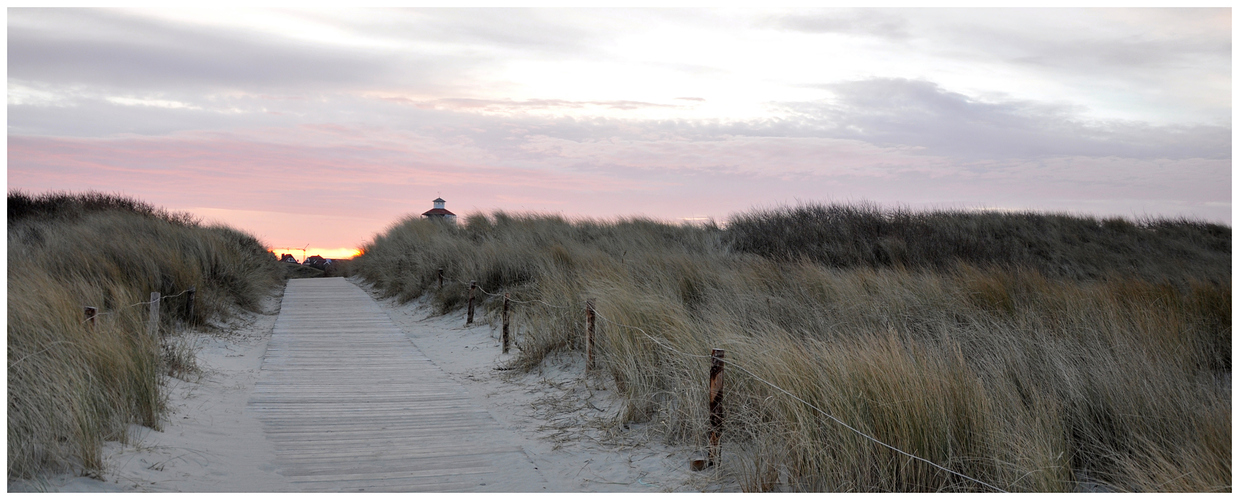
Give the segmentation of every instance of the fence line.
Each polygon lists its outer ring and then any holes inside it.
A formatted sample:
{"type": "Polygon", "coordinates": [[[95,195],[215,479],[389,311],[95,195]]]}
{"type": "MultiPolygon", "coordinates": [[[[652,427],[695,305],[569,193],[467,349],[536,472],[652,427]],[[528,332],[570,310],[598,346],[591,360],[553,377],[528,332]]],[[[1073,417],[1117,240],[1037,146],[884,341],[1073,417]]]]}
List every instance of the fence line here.
{"type": "Polygon", "coordinates": [[[96,312],[93,317],[87,317],[82,323],[92,322],[91,321],[99,317],[106,315],[112,315],[114,311],[104,311],[100,312],[96,312]]]}
{"type": "MultiPolygon", "coordinates": [[[[196,287],[192,287],[177,294],[168,296],[162,296],[157,299],[144,301],[115,308],[110,311],[100,311],[96,309],[95,317],[115,314],[130,308],[143,305],[149,305],[156,302],[177,297],[192,292],[196,292],[196,287]]],[[[85,323],[90,321],[95,318],[88,317],[81,323],[85,323]]]]}
{"type": "MultiPolygon", "coordinates": [[[[550,307],[561,309],[569,308],[569,306],[561,306],[548,303],[539,299],[534,299],[531,301],[525,301],[509,298],[510,302],[522,304],[541,303],[550,307]]],[[[500,293],[492,293],[488,292],[480,285],[476,285],[478,290],[487,295],[494,297],[499,297],[503,295],[500,293]]],[[[457,282],[463,285],[470,285],[470,283],[457,280],[457,282]]]]}
{"type": "Polygon", "coordinates": [[[148,305],[154,302],[160,301],[166,299],[174,298],[185,294],[189,292],[194,289],[192,287],[191,289],[187,289],[175,295],[167,296],[160,296],[160,299],[144,301],[119,308],[115,310],[117,310],[140,305],[148,305]]]}
{"type": "MultiPolygon", "coordinates": [[[[861,436],[867,439],[908,457],[925,463],[944,471],[980,484],[1002,493],[1009,493],[1007,491],[975,478],[952,470],[920,457],[899,449],[867,434],[849,425],[836,417],[790,392],[762,378],[738,363],[733,359],[729,363],[755,379],[777,390],[815,410],[828,418],[861,436]]],[[[641,328],[612,321],[594,311],[597,317],[609,323],[639,331],[658,345],[683,356],[702,358],[712,358],[712,356],[691,354],[680,351],[660,341],[641,328]]]]}
{"type": "Polygon", "coordinates": [[[944,471],[975,482],[1005,494],[1010,492],[980,480],[952,470],[937,464],[931,461],[909,453],[899,449],[867,434],[851,426],[823,410],[788,391],[760,377],[741,365],[732,361],[731,364],[745,373],[796,400],[806,405],[857,434],[885,447],[908,457],[925,463],[944,471]]]}
{"type": "Polygon", "coordinates": [[[47,344],[45,348],[37,352],[28,354],[24,356],[9,366],[14,367],[25,361],[27,359],[38,354],[41,354],[50,350],[54,346],[60,344],[69,344],[76,345],[76,343],[71,341],[62,340],[58,340],[47,344]]]}
{"type": "Polygon", "coordinates": [[[548,303],[539,299],[535,299],[531,301],[522,301],[514,299],[509,299],[513,302],[522,304],[526,304],[541,303],[550,307],[561,309],[566,309],[570,306],[561,306],[548,303]]]}
{"type": "MultiPolygon", "coordinates": [[[[85,309],[86,318],[81,322],[82,324],[91,323],[93,329],[94,322],[101,316],[117,314],[127,309],[143,305],[153,306],[165,299],[178,297],[187,293],[192,293],[196,292],[196,285],[174,295],[164,297],[158,296],[158,292],[152,292],[152,300],[144,301],[119,307],[109,311],[99,311],[98,307],[90,306],[86,306],[85,309]]],[[[27,354],[12,364],[12,366],[16,366],[31,357],[46,352],[56,345],[63,344],[77,344],[71,341],[59,340],[47,344],[42,350],[32,353],[27,354]]],[[[155,321],[159,320],[156,311],[155,321]]]]}
{"type": "MultiPolygon", "coordinates": [[[[800,402],[849,430],[873,442],[912,459],[920,461],[943,471],[974,482],[1003,493],[1008,493],[1008,491],[983,481],[947,468],[927,459],[911,454],[884,442],[850,425],[813,404],[778,386],[762,378],[733,360],[729,363],[755,379],[788,396],[800,402]]],[[[643,329],[610,320],[591,308],[594,315],[605,322],[632,329],[640,332],[656,344],[666,349],[686,357],[714,359],[712,356],[687,353],[674,348],[651,335],[643,329]]],[[[535,298],[535,301],[557,308],[564,308],[564,306],[555,306],[535,298]]],[[[498,296],[498,294],[492,294],[477,286],[483,293],[493,296],[498,296]]],[[[531,303],[524,301],[520,301],[509,298],[510,301],[520,303],[531,303]]]]}
{"type": "MultiPolygon", "coordinates": [[[[492,296],[500,296],[500,294],[487,292],[484,288],[481,287],[481,285],[476,285],[478,289],[482,291],[484,294],[492,296]]],[[[471,283],[476,283],[476,281],[475,281],[471,283]]],[[[470,284],[468,283],[463,283],[466,284],[470,284]]]]}

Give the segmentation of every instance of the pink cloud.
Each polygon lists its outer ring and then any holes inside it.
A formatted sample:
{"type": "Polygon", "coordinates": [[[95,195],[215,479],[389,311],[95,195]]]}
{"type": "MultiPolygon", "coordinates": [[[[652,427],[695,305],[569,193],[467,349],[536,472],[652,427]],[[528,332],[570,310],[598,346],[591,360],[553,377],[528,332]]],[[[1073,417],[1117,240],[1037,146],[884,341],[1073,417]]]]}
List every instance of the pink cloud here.
{"type": "MultiPolygon", "coordinates": [[[[633,126],[617,127],[617,135],[581,140],[526,133],[508,143],[446,124],[408,130],[332,123],[313,123],[294,127],[105,138],[9,136],[8,186],[29,191],[90,189],[128,194],[174,210],[195,210],[259,235],[274,246],[311,244],[323,248],[357,247],[400,217],[430,209],[430,200],[442,195],[456,214],[495,210],[546,212],[593,217],[644,215],[669,220],[708,216],[720,219],[751,208],[809,201],[871,201],[925,208],[997,206],[1056,210],[1092,207],[1100,213],[1123,215],[1150,213],[1191,216],[1230,222],[1230,160],[1147,160],[1075,157],[959,163],[912,148],[881,147],[857,140],[804,137],[714,136],[696,140],[633,126]]],[[[520,123],[500,123],[488,128],[520,129],[520,123]]]]}
{"type": "Polygon", "coordinates": [[[531,208],[561,207],[569,194],[641,189],[644,185],[637,180],[609,179],[603,174],[496,165],[490,155],[468,146],[403,134],[371,135],[369,142],[349,139],[364,133],[343,127],[309,127],[270,141],[271,131],[260,131],[243,138],[241,134],[182,134],[165,137],[127,137],[108,139],[9,137],[9,188],[33,191],[60,190],[95,190],[128,194],[173,210],[189,210],[251,231],[275,245],[302,240],[324,248],[356,246],[403,215],[428,210],[430,200],[441,194],[452,197],[459,207],[486,210],[511,206],[514,199],[548,202],[531,208]]]}
{"type": "Polygon", "coordinates": [[[540,135],[527,137],[520,149],[539,156],[600,165],[611,165],[642,169],[716,170],[737,173],[779,176],[789,175],[887,177],[909,172],[933,172],[940,176],[954,170],[944,159],[921,155],[909,149],[885,148],[854,140],[810,137],[773,137],[727,136],[706,140],[692,140],[681,138],[660,138],[649,140],[622,139],[617,137],[577,141],[540,135]]]}

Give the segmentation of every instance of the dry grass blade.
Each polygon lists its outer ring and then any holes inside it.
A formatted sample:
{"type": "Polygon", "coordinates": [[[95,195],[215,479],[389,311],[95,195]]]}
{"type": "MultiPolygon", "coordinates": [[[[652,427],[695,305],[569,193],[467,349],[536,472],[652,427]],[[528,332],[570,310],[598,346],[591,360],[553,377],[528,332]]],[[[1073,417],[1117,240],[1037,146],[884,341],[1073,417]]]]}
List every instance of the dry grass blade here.
{"type": "MultiPolygon", "coordinates": [[[[585,299],[597,298],[597,371],[610,378],[626,402],[620,420],[658,422],[664,438],[701,447],[706,433],[705,376],[710,348],[725,348],[729,361],[746,368],[727,375],[725,443],[748,490],[863,491],[990,491],[990,487],[1011,491],[1073,491],[1087,484],[1122,491],[1213,491],[1230,489],[1230,228],[1182,220],[1104,220],[1049,214],[914,213],[863,205],[797,208],[741,215],[726,226],[672,226],[647,220],[569,221],[554,217],[478,213],[459,226],[407,218],[377,237],[354,263],[355,270],[385,293],[407,301],[428,293],[442,313],[462,307],[466,282],[474,280],[490,294],[512,294],[514,322],[521,325],[521,352],[511,367],[530,370],[555,353],[582,350],[585,299]],[[825,411],[858,432],[839,426],[817,411],[825,411]],[[438,268],[447,275],[443,289],[437,287],[438,268]]],[[[482,310],[496,309],[501,300],[483,294],[482,310]]]]}
{"type": "Polygon", "coordinates": [[[123,438],[129,422],[158,429],[165,404],[160,381],[166,375],[187,376],[194,371],[193,348],[174,334],[183,321],[196,324],[224,316],[231,306],[253,307],[282,278],[272,256],[253,237],[223,226],[202,227],[188,215],[168,213],[136,200],[95,193],[33,196],[10,192],[8,238],[8,471],[10,479],[27,478],[65,470],[89,474],[100,469],[103,440],[123,438]],[[161,292],[159,339],[146,334],[147,307],[151,292],[161,292]],[[186,318],[184,291],[194,285],[197,289],[193,318],[186,318]],[[98,308],[95,321],[84,321],[84,305],[98,308]]]}

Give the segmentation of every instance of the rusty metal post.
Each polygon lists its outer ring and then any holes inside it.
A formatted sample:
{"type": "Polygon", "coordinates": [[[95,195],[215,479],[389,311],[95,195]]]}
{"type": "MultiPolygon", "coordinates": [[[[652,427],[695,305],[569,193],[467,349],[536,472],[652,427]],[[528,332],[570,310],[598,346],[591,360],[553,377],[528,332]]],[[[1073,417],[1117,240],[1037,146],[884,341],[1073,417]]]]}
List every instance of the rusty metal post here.
{"type": "Polygon", "coordinates": [[[724,349],[713,348],[711,354],[712,362],[710,370],[709,395],[710,423],[709,446],[709,459],[707,466],[717,465],[719,461],[721,431],[723,420],[722,394],[724,367],[724,349]]]}
{"type": "Polygon", "coordinates": [[[586,306],[586,326],[585,347],[587,359],[586,362],[586,371],[590,370],[594,368],[594,346],[595,318],[594,299],[587,299],[586,306]]]}
{"type": "Polygon", "coordinates": [[[505,354],[509,353],[509,346],[510,342],[509,331],[509,308],[510,294],[505,292],[504,297],[502,317],[502,352],[505,354]]]}
{"type": "Polygon", "coordinates": [[[189,324],[194,324],[194,310],[195,304],[196,286],[191,286],[187,292],[185,319],[189,324]]]}
{"type": "Polygon", "coordinates": [[[474,291],[476,288],[476,281],[471,281],[470,285],[468,302],[467,317],[466,326],[469,325],[473,322],[474,314],[474,291]]]}
{"type": "Polygon", "coordinates": [[[438,289],[441,290],[443,286],[443,282],[444,272],[443,268],[439,268],[438,271],[438,289]]]}
{"type": "Polygon", "coordinates": [[[95,328],[97,313],[97,307],[87,306],[83,309],[85,309],[85,317],[91,329],[95,328]]]}
{"type": "Polygon", "coordinates": [[[157,338],[158,334],[159,315],[160,305],[160,292],[151,292],[149,305],[148,326],[148,335],[153,338],[157,338]]]}

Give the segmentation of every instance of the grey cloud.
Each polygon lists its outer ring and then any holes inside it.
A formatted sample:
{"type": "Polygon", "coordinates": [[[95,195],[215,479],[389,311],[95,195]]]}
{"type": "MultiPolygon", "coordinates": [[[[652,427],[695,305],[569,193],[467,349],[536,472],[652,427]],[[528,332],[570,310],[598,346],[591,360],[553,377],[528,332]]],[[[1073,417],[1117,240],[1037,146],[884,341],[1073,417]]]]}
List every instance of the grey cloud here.
{"type": "Polygon", "coordinates": [[[594,107],[623,110],[631,110],[649,108],[681,108],[686,106],[626,100],[581,101],[557,99],[543,99],[511,100],[451,98],[421,101],[400,97],[381,98],[393,102],[410,104],[423,108],[467,110],[503,110],[507,111],[525,109],[580,109],[594,107]]]}
{"type": "Polygon", "coordinates": [[[180,131],[209,130],[242,125],[256,127],[290,125],[291,119],[274,114],[258,113],[231,114],[199,109],[173,109],[151,106],[119,105],[99,99],[75,99],[60,106],[8,105],[8,131],[10,135],[90,137],[100,137],[121,134],[161,135],[180,131]]]}
{"type": "Polygon", "coordinates": [[[949,157],[962,161],[1063,156],[1142,158],[1230,158],[1231,137],[1229,127],[1203,126],[1159,126],[1130,122],[1093,123],[1079,119],[1080,109],[1059,105],[992,98],[982,101],[946,90],[931,82],[894,79],[879,79],[826,85],[836,96],[836,100],[781,104],[795,115],[790,118],[740,121],[638,120],[534,116],[520,110],[591,106],[616,108],[653,106],[657,104],[630,101],[488,100],[451,99],[395,104],[387,100],[331,93],[308,99],[255,96],[221,98],[200,110],[118,105],[101,99],[77,98],[60,107],[9,105],[9,134],[103,136],[126,133],[161,134],[184,130],[205,130],[272,126],[288,127],[303,123],[327,123],[405,131],[440,137],[466,137],[473,145],[499,156],[526,156],[519,146],[526,136],[544,136],[574,141],[614,138],[638,141],[676,140],[711,141],[728,136],[801,138],[816,137],[857,140],[885,147],[910,148],[925,155],[949,157]],[[476,114],[481,109],[517,112],[503,115],[476,114]],[[220,108],[242,110],[238,114],[213,111],[220,108]]]}
{"type": "Polygon", "coordinates": [[[587,27],[598,24],[598,17],[605,16],[606,10],[517,9],[495,8],[433,8],[429,9],[366,9],[348,11],[358,16],[336,16],[332,14],[309,11],[289,11],[284,14],[352,32],[394,41],[413,43],[424,42],[454,47],[469,58],[479,58],[477,47],[485,47],[487,51],[519,52],[523,55],[539,55],[556,57],[583,56],[593,54],[598,41],[605,32],[587,27]],[[580,22],[576,23],[557,18],[575,15],[580,22]]]}
{"type": "Polygon", "coordinates": [[[834,33],[854,35],[865,35],[894,40],[904,40],[911,37],[908,20],[904,16],[888,10],[860,9],[856,10],[820,12],[809,14],[795,14],[779,17],[772,23],[781,28],[810,33],[834,33]]]}
{"type": "Polygon", "coordinates": [[[438,67],[426,61],[413,59],[407,54],[400,55],[372,50],[350,50],[299,42],[258,34],[157,22],[113,11],[71,9],[50,11],[22,9],[15,13],[22,18],[15,22],[11,19],[8,31],[8,65],[10,78],[72,85],[76,84],[129,89],[163,89],[167,88],[259,91],[273,89],[310,89],[351,84],[364,87],[368,82],[419,81],[438,67]],[[44,24],[80,26],[77,30],[52,30],[25,21],[35,17],[44,24]]]}
{"type": "MultiPolygon", "coordinates": [[[[411,40],[421,40],[451,44],[474,57],[478,47],[526,57],[540,57],[561,62],[573,60],[597,60],[609,57],[608,48],[619,35],[641,32],[639,27],[671,21],[681,25],[707,24],[713,21],[708,11],[681,9],[484,9],[431,9],[393,10],[390,20],[376,28],[373,24],[356,25],[355,29],[411,40]]],[[[721,68],[689,62],[641,61],[640,65],[698,76],[728,77],[730,72],[721,68]]]]}
{"type": "Polygon", "coordinates": [[[1160,126],[1130,122],[1093,123],[1080,119],[1077,110],[1070,107],[1023,101],[982,102],[946,90],[931,82],[899,79],[874,79],[827,85],[837,96],[837,102],[789,103],[786,108],[798,113],[803,123],[833,137],[862,140],[884,146],[925,148],[925,152],[964,159],[1023,157],[1030,158],[1061,155],[1110,156],[1133,158],[1230,158],[1230,127],[1208,126],[1160,126]]]}
{"type": "Polygon", "coordinates": [[[1135,77],[1158,78],[1166,76],[1148,72],[1200,65],[1202,61],[1213,61],[1227,66],[1231,56],[1231,40],[1227,37],[1217,37],[1208,32],[1188,33],[1167,37],[1157,37],[1146,35],[1095,39],[1059,36],[1020,37],[1008,31],[974,27],[954,31],[953,36],[960,45],[981,47],[1013,64],[1036,66],[1040,68],[1084,72],[1088,74],[1118,73],[1127,78],[1135,77]]]}
{"type": "Polygon", "coordinates": [[[937,16],[918,19],[918,33],[935,41],[937,55],[968,62],[1009,64],[1011,70],[1079,89],[1087,89],[1093,94],[1127,108],[1147,106],[1210,113],[1215,124],[1229,123],[1231,48],[1230,9],[1075,9],[1025,10],[1001,9],[989,11],[984,23],[971,10],[930,11],[937,16]]]}
{"type": "Polygon", "coordinates": [[[1025,48],[1030,54],[1012,58],[1012,62],[1051,67],[1068,67],[1121,68],[1125,71],[1146,71],[1150,69],[1172,67],[1194,62],[1198,57],[1230,59],[1231,49],[1230,39],[1184,38],[1168,40],[1158,40],[1135,38],[1113,40],[1096,40],[1086,44],[1057,40],[1042,40],[1025,48]]]}
{"type": "MultiPolygon", "coordinates": [[[[1091,95],[1095,100],[1126,109],[1158,109],[1163,115],[1206,116],[1215,126],[1229,123],[1231,47],[1230,9],[883,9],[879,10],[847,10],[793,14],[772,19],[767,25],[804,32],[867,35],[895,43],[886,50],[914,50],[928,59],[969,66],[999,66],[1013,78],[1031,78],[1091,95]]],[[[899,76],[897,67],[895,73],[875,76],[899,76]]]]}
{"type": "Polygon", "coordinates": [[[598,36],[596,32],[580,27],[566,25],[559,21],[547,19],[546,14],[553,11],[526,9],[436,9],[417,11],[417,14],[433,18],[433,22],[418,22],[410,27],[424,32],[424,36],[430,39],[484,44],[490,46],[538,50],[551,53],[572,53],[583,54],[593,50],[588,48],[598,36]]]}

